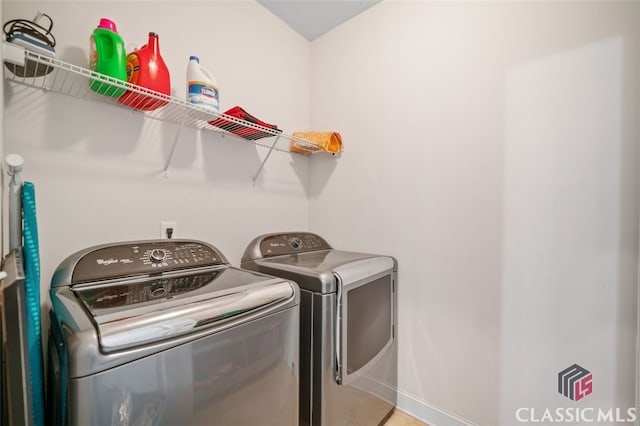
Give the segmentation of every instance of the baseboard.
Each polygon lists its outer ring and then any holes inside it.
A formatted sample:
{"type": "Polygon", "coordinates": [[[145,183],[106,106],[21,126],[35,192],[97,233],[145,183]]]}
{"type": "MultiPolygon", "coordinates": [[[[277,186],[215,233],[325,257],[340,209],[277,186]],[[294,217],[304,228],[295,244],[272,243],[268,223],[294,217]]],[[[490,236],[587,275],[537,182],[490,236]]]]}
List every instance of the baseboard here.
{"type": "Polygon", "coordinates": [[[425,402],[419,399],[415,396],[398,389],[398,396],[397,409],[405,412],[415,418],[431,426],[478,426],[477,424],[448,412],[445,410],[432,406],[425,402]]]}

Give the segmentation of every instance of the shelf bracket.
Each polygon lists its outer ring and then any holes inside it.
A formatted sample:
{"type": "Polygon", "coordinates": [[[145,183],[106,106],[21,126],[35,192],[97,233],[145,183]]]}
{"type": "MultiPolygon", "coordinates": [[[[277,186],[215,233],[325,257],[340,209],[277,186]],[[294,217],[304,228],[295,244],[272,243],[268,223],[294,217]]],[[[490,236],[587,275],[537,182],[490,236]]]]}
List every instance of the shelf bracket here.
{"type": "Polygon", "coordinates": [[[168,177],[168,169],[172,160],[178,142],[187,116],[187,109],[184,109],[184,113],[177,132],[175,137],[170,151],[169,156],[165,164],[163,171],[163,177],[168,177]]]}
{"type": "Polygon", "coordinates": [[[273,151],[276,145],[279,140],[281,135],[279,134],[278,134],[262,162],[256,173],[253,178],[253,185],[255,186],[257,180],[259,176],[263,169],[266,162],[273,151]]]}

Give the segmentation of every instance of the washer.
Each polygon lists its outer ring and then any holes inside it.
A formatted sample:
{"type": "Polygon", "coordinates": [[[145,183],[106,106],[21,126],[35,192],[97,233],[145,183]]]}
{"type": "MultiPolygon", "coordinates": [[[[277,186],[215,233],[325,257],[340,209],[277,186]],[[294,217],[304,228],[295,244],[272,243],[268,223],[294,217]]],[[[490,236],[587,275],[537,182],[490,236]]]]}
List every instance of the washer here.
{"type": "Polygon", "coordinates": [[[51,423],[67,425],[260,425],[298,425],[299,337],[299,290],[294,282],[230,266],[221,252],[205,242],[186,240],[155,240],[119,243],[92,247],[71,255],[57,269],[52,280],[50,294],[52,303],[49,354],[49,418],[51,423]]]}
{"type": "Polygon", "coordinates": [[[317,426],[356,425],[374,425],[383,423],[391,413],[397,402],[397,340],[396,336],[397,306],[396,289],[397,263],[393,257],[336,250],[317,234],[295,232],[263,235],[254,239],[246,249],[242,259],[242,267],[296,281],[301,289],[300,356],[301,367],[300,388],[300,424],[317,426]]]}

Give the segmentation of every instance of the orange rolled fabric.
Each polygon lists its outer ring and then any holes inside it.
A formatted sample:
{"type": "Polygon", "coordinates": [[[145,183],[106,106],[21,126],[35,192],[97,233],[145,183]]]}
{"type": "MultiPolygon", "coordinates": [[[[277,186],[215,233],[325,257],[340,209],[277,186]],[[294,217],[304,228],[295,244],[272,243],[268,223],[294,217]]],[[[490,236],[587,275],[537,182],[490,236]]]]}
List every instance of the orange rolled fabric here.
{"type": "Polygon", "coordinates": [[[290,142],[290,151],[307,155],[317,151],[324,151],[335,154],[342,151],[342,140],[341,135],[337,132],[294,132],[292,135],[293,137],[290,142]]]}

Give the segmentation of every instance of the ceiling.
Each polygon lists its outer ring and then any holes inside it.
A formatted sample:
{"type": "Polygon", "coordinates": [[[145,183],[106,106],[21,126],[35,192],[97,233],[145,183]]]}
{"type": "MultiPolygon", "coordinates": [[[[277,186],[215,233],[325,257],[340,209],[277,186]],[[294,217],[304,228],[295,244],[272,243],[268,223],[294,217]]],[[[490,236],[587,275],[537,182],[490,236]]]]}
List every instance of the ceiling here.
{"type": "Polygon", "coordinates": [[[307,39],[311,41],[369,8],[382,0],[368,0],[364,1],[354,0],[256,0],[262,5],[286,23],[293,29],[307,39]]]}

